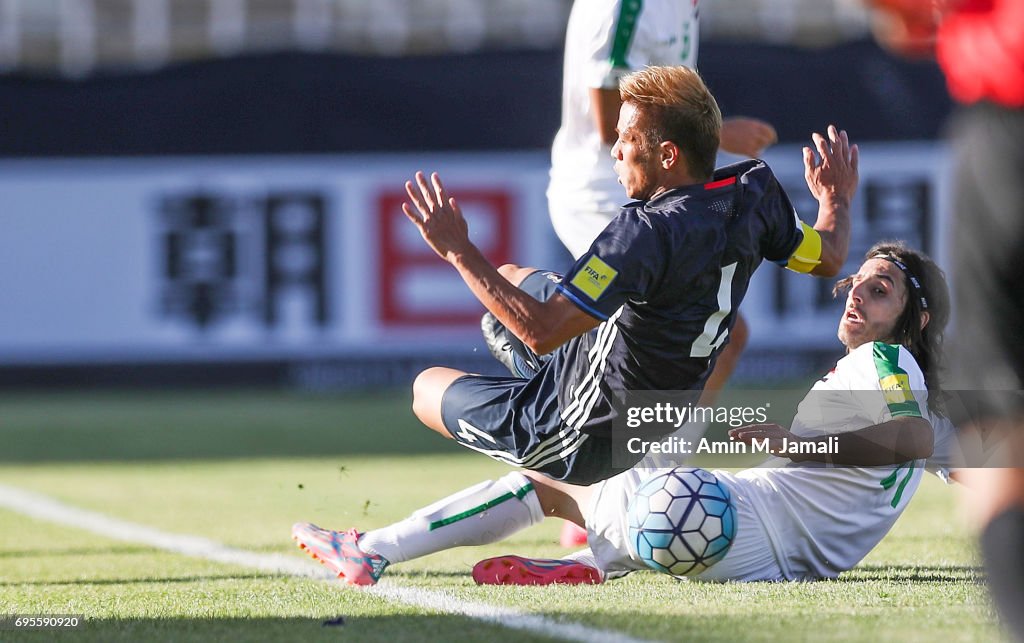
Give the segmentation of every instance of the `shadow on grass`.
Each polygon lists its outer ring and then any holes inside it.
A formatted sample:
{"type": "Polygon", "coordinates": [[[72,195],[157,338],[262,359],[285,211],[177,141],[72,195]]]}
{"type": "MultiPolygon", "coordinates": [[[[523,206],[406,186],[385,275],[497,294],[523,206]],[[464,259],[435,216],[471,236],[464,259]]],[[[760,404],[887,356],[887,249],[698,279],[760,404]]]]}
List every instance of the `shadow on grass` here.
{"type": "Polygon", "coordinates": [[[861,583],[883,581],[904,581],[918,583],[935,583],[968,582],[975,584],[983,584],[985,580],[984,570],[981,566],[958,565],[938,565],[934,566],[922,565],[864,565],[857,568],[840,576],[839,582],[852,583],[861,583]]]}
{"type": "Polygon", "coordinates": [[[0,582],[0,587],[39,586],[110,586],[148,584],[183,583],[264,579],[270,577],[266,574],[212,574],[208,575],[194,575],[175,577],[110,578],[63,580],[47,580],[14,582],[0,582]]]}
{"type": "Polygon", "coordinates": [[[464,569],[458,570],[435,570],[409,571],[397,570],[396,577],[399,575],[406,581],[421,581],[435,579],[459,579],[468,581],[472,585],[471,577],[472,571],[472,565],[466,565],[464,569]]]}
{"type": "Polygon", "coordinates": [[[10,630],[0,632],[0,638],[6,640],[38,640],[88,642],[132,642],[145,641],[149,643],[203,641],[301,641],[305,643],[321,641],[346,641],[396,643],[430,641],[463,642],[519,641],[536,642],[554,640],[528,633],[461,617],[448,615],[409,615],[349,616],[344,613],[324,613],[317,616],[289,618],[191,618],[169,619],[92,619],[86,615],[85,622],[75,629],[45,631],[43,638],[25,634],[19,639],[10,630]]]}
{"type": "Polygon", "coordinates": [[[96,555],[125,555],[142,554],[151,555],[154,551],[152,547],[123,545],[119,546],[84,548],[44,548],[0,551],[0,558],[61,557],[71,556],[76,557],[96,555]]]}

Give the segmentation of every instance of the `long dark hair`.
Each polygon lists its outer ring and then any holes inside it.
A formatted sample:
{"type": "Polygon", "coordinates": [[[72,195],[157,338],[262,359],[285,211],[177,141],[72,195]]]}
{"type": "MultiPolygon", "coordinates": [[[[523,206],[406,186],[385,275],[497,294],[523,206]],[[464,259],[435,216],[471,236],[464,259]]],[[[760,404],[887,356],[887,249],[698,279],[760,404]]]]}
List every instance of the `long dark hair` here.
{"type": "MultiPolygon", "coordinates": [[[[943,353],[944,333],[950,317],[950,294],[944,273],[932,259],[922,252],[909,248],[903,241],[882,241],[871,247],[864,256],[864,261],[874,258],[890,258],[898,260],[916,277],[920,286],[920,293],[913,288],[908,275],[904,274],[906,278],[906,303],[894,329],[894,341],[904,346],[916,359],[924,375],[926,385],[929,391],[929,407],[935,409],[941,397],[941,371],[943,367],[943,353]],[[922,329],[921,321],[923,312],[929,313],[929,323],[922,329]],[[927,310],[921,300],[922,297],[927,301],[927,310]]],[[[833,296],[844,295],[852,287],[853,275],[838,281],[833,290],[833,296]]]]}

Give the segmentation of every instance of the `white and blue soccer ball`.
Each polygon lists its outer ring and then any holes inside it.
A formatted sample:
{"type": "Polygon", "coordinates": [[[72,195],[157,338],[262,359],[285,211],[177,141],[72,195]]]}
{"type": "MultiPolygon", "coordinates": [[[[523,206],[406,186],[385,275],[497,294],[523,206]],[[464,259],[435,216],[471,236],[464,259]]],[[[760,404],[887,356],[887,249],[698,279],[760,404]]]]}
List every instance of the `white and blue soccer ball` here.
{"type": "Polygon", "coordinates": [[[677,467],[668,472],[653,476],[639,487],[628,509],[629,538],[630,544],[639,558],[651,568],[675,576],[697,575],[725,557],[736,535],[736,515],[729,490],[712,474],[704,469],[677,467]]]}

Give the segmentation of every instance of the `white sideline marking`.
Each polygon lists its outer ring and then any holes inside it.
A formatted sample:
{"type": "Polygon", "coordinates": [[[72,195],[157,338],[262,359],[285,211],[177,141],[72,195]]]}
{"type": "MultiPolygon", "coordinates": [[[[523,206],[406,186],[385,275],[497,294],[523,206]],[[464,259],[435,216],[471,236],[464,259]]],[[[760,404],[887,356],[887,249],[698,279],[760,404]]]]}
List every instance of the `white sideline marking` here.
{"type": "MultiPolygon", "coordinates": [[[[335,577],[318,564],[282,554],[262,554],[234,548],[201,537],[171,533],[71,506],[44,495],[0,484],[0,507],[37,519],[82,529],[115,540],[144,545],[178,554],[280,574],[318,579],[349,589],[336,581],[335,577]]],[[[402,586],[386,582],[367,588],[351,588],[381,597],[390,601],[425,609],[463,616],[541,635],[584,643],[646,643],[641,639],[635,639],[619,633],[591,628],[577,623],[562,623],[546,617],[488,604],[461,600],[450,593],[402,586]]]]}

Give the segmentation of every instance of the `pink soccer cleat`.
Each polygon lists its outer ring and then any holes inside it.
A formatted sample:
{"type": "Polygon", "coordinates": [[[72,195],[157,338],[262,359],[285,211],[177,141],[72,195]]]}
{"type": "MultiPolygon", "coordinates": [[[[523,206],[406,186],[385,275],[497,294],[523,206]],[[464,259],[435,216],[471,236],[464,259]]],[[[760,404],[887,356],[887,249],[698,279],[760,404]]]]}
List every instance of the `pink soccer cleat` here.
{"type": "Polygon", "coordinates": [[[388,564],[387,560],[381,556],[366,553],[359,548],[358,541],[361,534],[354,528],[341,532],[324,529],[310,523],[296,523],[292,528],[292,537],[303,550],[327,567],[347,583],[355,585],[375,585],[388,564]]]}
{"type": "Polygon", "coordinates": [[[472,574],[477,584],[500,585],[539,585],[562,584],[599,584],[603,582],[600,571],[593,567],[571,560],[531,559],[510,555],[482,560],[474,566],[472,574]]]}
{"type": "Polygon", "coordinates": [[[588,544],[587,535],[587,530],[569,521],[564,521],[560,537],[560,546],[575,549],[588,544]]]}

